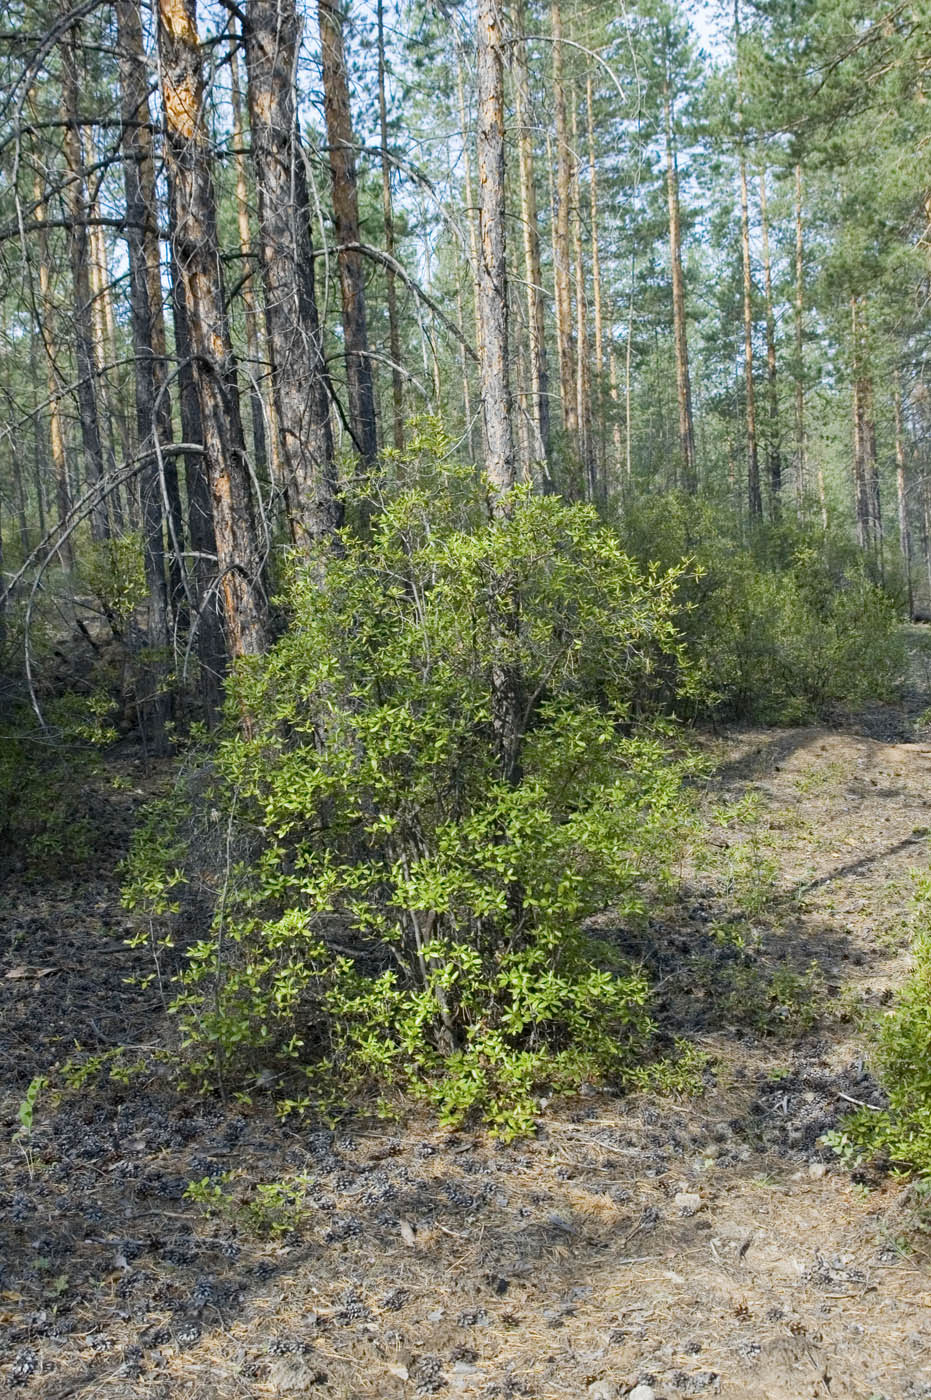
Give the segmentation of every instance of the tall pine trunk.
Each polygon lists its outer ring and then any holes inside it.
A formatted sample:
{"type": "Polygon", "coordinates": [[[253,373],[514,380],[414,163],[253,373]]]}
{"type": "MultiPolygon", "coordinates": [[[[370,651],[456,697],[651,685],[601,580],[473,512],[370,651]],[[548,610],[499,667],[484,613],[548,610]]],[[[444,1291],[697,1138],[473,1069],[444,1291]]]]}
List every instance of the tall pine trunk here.
{"type": "Polygon", "coordinates": [[[782,455],[779,412],[775,323],[770,252],[767,197],[765,168],[760,169],[760,204],[765,310],[769,431],[767,445],[767,459],[771,497],[771,507],[775,517],[779,513],[782,484],[782,455]]]}
{"type": "Polygon", "coordinates": [[[169,608],[165,560],[160,455],[169,445],[162,435],[167,428],[170,437],[170,418],[157,414],[158,378],[153,339],[153,310],[150,300],[150,282],[146,262],[145,231],[147,212],[142,180],[142,165],[150,156],[143,135],[149,124],[147,72],[139,56],[141,47],[141,23],[136,0],[116,0],[119,33],[120,106],[133,348],[137,444],[141,459],[140,486],[144,564],[148,595],[148,643],[157,659],[147,668],[151,696],[146,707],[151,747],[157,755],[167,750],[165,726],[169,702],[164,679],[169,649],[169,608]]]}
{"type": "Polygon", "coordinates": [[[741,143],[739,159],[743,300],[744,359],[745,383],[745,425],[746,429],[748,506],[751,522],[762,518],[763,511],[759,464],[754,378],[752,274],[750,248],[747,167],[745,151],[741,143]]]}
{"type": "Polygon", "coordinates": [[[294,83],[299,39],[299,23],[294,0],[250,0],[246,50],[252,147],[258,192],[268,348],[272,365],[272,387],[283,468],[291,494],[292,533],[299,544],[332,537],[342,522],[342,508],[335,468],[329,413],[330,394],[315,293],[310,204],[303,153],[298,134],[294,83]]]}
{"type": "Polygon", "coordinates": [[[210,486],[220,588],[229,652],[234,657],[264,652],[269,638],[267,605],[263,584],[263,557],[244,442],[235,361],[233,356],[218,243],[209,136],[206,126],[201,47],[197,30],[195,0],[159,0],[159,47],[166,140],[166,159],[175,201],[173,252],[189,319],[190,347],[198,393],[207,475],[210,486]]]}
{"type": "Polygon", "coordinates": [[[64,148],[68,180],[64,191],[69,221],[68,245],[74,297],[74,333],[77,376],[77,396],[86,469],[91,485],[98,490],[90,514],[92,537],[99,542],[110,536],[110,516],[105,493],[105,463],[98,408],[89,268],[89,252],[84,163],[78,112],[78,83],[76,54],[77,30],[71,27],[60,45],[61,65],[61,100],[64,125],[64,148]]]}
{"type": "MultiPolygon", "coordinates": [[[[377,0],[378,84],[383,223],[385,251],[391,259],[395,257],[394,220],[391,186],[391,166],[388,148],[388,133],[386,79],[387,71],[384,32],[384,0],[377,0]]],[[[389,265],[386,270],[386,302],[389,331],[389,351],[391,362],[392,409],[393,442],[399,452],[404,446],[404,396],[395,271],[389,265]]]]}
{"type": "Polygon", "coordinates": [[[513,56],[515,113],[517,129],[520,198],[527,305],[530,416],[533,427],[532,456],[542,470],[544,487],[549,484],[550,430],[548,367],[547,361],[538,216],[534,171],[532,132],[530,124],[530,91],[524,22],[524,8],[521,0],[515,11],[515,37],[513,56]]]}
{"type": "Polygon", "coordinates": [[[265,427],[265,411],[259,384],[262,360],[259,329],[259,317],[256,300],[249,204],[242,96],[237,47],[235,42],[230,53],[232,129],[236,178],[236,201],[237,225],[242,263],[240,294],[242,301],[246,349],[249,367],[249,398],[255,471],[261,478],[269,467],[265,427]]]}
{"type": "Polygon", "coordinates": [[[553,248],[558,360],[564,428],[572,451],[578,453],[579,424],[572,344],[572,317],[570,283],[570,211],[571,165],[563,70],[562,25],[560,7],[561,0],[553,0],[551,8],[555,134],[555,210],[553,218],[553,248]]]}
{"type": "MultiPolygon", "coordinates": [[[[480,233],[479,295],[480,325],[480,375],[486,470],[490,492],[490,508],[494,518],[508,517],[516,478],[508,354],[508,307],[506,257],[505,149],[503,87],[503,41],[497,0],[479,0],[477,19],[478,134],[477,149],[480,233]]],[[[501,576],[492,581],[498,654],[492,673],[492,720],[501,774],[506,783],[517,784],[521,775],[521,676],[513,658],[512,639],[519,625],[519,604],[512,578],[501,576]]]]}
{"type": "Polygon", "coordinates": [[[664,79],[663,98],[670,265],[672,286],[674,343],[677,393],[679,446],[682,469],[682,484],[686,491],[693,493],[697,486],[695,443],[687,337],[685,292],[681,250],[681,233],[677,157],[672,115],[672,98],[668,73],[664,79]]]}
{"type": "MultiPolygon", "coordinates": [[[[338,0],[319,0],[318,8],[322,56],[323,90],[335,227],[340,250],[338,254],[351,426],[363,463],[370,466],[378,453],[372,368],[367,333],[364,265],[358,248],[360,233],[355,150],[343,35],[343,17],[338,8],[338,0]]],[[[290,16],[293,0],[282,0],[280,8],[290,16]]]]}

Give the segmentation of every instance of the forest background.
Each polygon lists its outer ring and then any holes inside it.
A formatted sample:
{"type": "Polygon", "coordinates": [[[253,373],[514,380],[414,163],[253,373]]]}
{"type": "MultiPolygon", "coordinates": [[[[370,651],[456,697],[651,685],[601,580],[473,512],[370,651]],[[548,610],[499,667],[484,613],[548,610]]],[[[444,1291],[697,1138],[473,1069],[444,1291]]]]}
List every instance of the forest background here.
{"type": "Polygon", "coordinates": [[[149,761],[179,755],[177,785],[140,825],[126,871],[128,903],[141,919],[199,1074],[219,1082],[267,1060],[296,1066],[313,1086],[378,1082],[426,1095],[453,1124],[477,1110],[508,1136],[531,1128],[540,1092],[633,1073],[652,1034],[649,989],[636,963],[592,944],[585,921],[607,908],[636,921],[682,861],[699,773],[687,726],[730,718],[794,722],[893,694],[904,673],[898,620],[931,612],[931,404],[927,384],[929,252],[927,6],[814,1],[717,7],[528,5],[297,7],[293,0],[94,4],[13,7],[3,29],[0,347],[4,821],[10,848],[37,867],[85,858],[94,841],[80,804],[93,753],[128,735],[149,761]]]}

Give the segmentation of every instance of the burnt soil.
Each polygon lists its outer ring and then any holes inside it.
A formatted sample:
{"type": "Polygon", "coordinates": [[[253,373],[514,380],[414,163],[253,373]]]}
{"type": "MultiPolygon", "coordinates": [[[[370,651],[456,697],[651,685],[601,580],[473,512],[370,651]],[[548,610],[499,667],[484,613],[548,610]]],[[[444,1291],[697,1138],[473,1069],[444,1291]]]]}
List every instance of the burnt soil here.
{"type": "Polygon", "coordinates": [[[682,870],[680,896],[635,934],[604,915],[599,932],[642,959],[656,982],[656,1014],[668,1041],[679,1035],[707,1057],[693,1096],[587,1091],[542,1111],[535,1138],[505,1146],[478,1130],[449,1132],[404,1104],[390,1123],[359,1110],[335,1126],[275,1115],[276,1083],[257,1082],[247,1102],[179,1091],[162,1050],[172,1042],[156,989],[131,982],[149,969],[146,951],[128,948],[116,866],[141,798],[163,781],[125,751],[86,793],[113,857],[106,867],[38,882],[13,874],[0,889],[0,1384],[30,1397],[320,1397],[622,1397],[639,1384],[656,1395],[913,1400],[931,1396],[931,1293],[921,1209],[900,1179],[843,1166],[822,1140],[856,1104],[883,1102],[865,1061],[863,1018],[889,1004],[907,971],[913,869],[927,869],[931,823],[931,731],[923,728],[924,684],[903,709],[884,708],[827,726],[725,733],[702,740],[714,767],[705,798],[709,842],[682,870]],[[291,1181],[294,1204],[277,1211],[277,1232],[260,1229],[263,1184],[291,1181]],[[19,1107],[34,1075],[52,1079],[37,1101],[30,1137],[16,1140],[19,1107]],[[218,1184],[227,1204],[216,1212],[184,1195],[190,1182],[218,1184]],[[91,1063],[85,1084],[63,1083],[61,1065],[91,1063]]]}

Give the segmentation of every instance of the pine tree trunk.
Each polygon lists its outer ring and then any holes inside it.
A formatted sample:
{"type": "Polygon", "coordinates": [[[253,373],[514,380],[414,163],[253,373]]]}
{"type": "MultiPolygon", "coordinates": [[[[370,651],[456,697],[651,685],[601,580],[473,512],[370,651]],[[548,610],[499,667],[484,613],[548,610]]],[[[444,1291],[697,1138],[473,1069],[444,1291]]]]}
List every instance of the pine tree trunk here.
{"type": "MultiPolygon", "coordinates": [[[[382,202],[385,251],[391,258],[395,256],[394,223],[391,185],[391,167],[388,148],[388,133],[383,0],[377,0],[378,85],[379,103],[379,123],[381,150],[382,202]]],[[[404,446],[404,398],[395,273],[390,265],[386,270],[386,297],[389,331],[389,351],[391,362],[393,440],[396,450],[401,451],[404,446]]]]}
{"type": "Polygon", "coordinates": [[[555,132],[555,173],[556,183],[553,233],[554,271],[558,359],[564,428],[572,451],[578,453],[579,423],[571,333],[572,317],[570,286],[570,208],[571,166],[563,73],[563,56],[560,0],[553,0],[551,7],[555,132]]]}
{"type": "Polygon", "coordinates": [[[681,235],[677,161],[672,116],[672,102],[668,74],[664,81],[663,97],[670,260],[673,304],[673,321],[677,391],[680,458],[682,463],[682,485],[687,492],[694,492],[697,486],[694,429],[687,337],[685,292],[681,253],[681,235]]]}
{"type": "Polygon", "coordinates": [[[765,307],[769,428],[767,450],[772,512],[775,518],[779,513],[782,483],[782,457],[779,412],[775,323],[769,238],[766,181],[766,169],[760,169],[760,204],[765,307]]]}
{"type": "MultiPolygon", "coordinates": [[[[491,515],[500,519],[509,516],[516,471],[512,434],[508,354],[508,304],[506,258],[505,154],[501,17],[496,0],[479,0],[477,18],[478,132],[477,157],[480,198],[480,233],[479,301],[481,336],[480,365],[486,473],[489,482],[491,515]]],[[[505,575],[493,580],[494,625],[498,640],[498,656],[492,667],[492,720],[501,774],[504,781],[515,786],[521,779],[521,675],[513,659],[513,638],[519,625],[519,602],[512,579],[505,575]]]]}
{"type": "MultiPolygon", "coordinates": [[[[293,0],[250,0],[246,46],[252,150],[258,191],[268,350],[272,365],[272,390],[280,441],[280,452],[291,501],[292,532],[297,543],[310,543],[332,537],[343,521],[328,412],[330,395],[315,294],[310,205],[304,160],[297,125],[294,83],[300,27],[293,0]]],[[[364,365],[371,391],[370,366],[366,357],[364,365]]]]}
{"type": "MultiPolygon", "coordinates": [[[[803,230],[802,179],[801,165],[796,163],[795,172],[795,294],[794,301],[795,377],[796,501],[799,514],[803,512],[806,486],[805,400],[804,377],[804,253],[803,230]]],[[[823,527],[827,527],[826,510],[822,498],[823,527]]]]}
{"type": "Polygon", "coordinates": [[[906,581],[908,612],[910,620],[914,614],[911,537],[908,516],[906,468],[907,464],[903,422],[903,399],[900,372],[896,369],[893,400],[894,409],[896,473],[899,541],[906,581]]]}
{"type": "Polygon", "coordinates": [[[268,617],[262,577],[263,563],[242,428],[235,362],[232,350],[217,237],[215,200],[208,133],[206,129],[201,49],[196,24],[195,0],[159,0],[159,47],[166,134],[166,157],[176,205],[173,250],[187,310],[215,532],[219,578],[229,652],[234,657],[264,652],[268,641],[268,617]]]}
{"type": "MultiPolygon", "coordinates": [[[[480,261],[477,208],[475,201],[472,171],[471,149],[461,54],[457,45],[456,60],[457,90],[460,130],[462,137],[463,175],[472,277],[474,330],[476,349],[480,354],[481,318],[479,304],[479,273],[480,261]]],[[[471,458],[476,463],[479,459],[481,451],[477,444],[480,434],[473,431],[472,417],[467,414],[469,426],[469,442],[471,458]]]]}
{"type": "Polygon", "coordinates": [[[75,355],[78,380],[77,397],[86,467],[90,482],[100,493],[95,499],[90,516],[92,536],[97,542],[108,538],[110,533],[109,508],[104,492],[105,466],[98,411],[96,370],[94,360],[84,167],[80,128],[78,122],[78,86],[75,50],[78,35],[73,27],[61,42],[61,87],[65,161],[69,179],[64,190],[69,222],[69,252],[74,298],[75,355]]]}
{"type": "Polygon", "coordinates": [[[752,278],[749,230],[749,209],[746,155],[741,145],[739,164],[741,211],[741,234],[743,277],[743,308],[746,434],[748,465],[748,507],[751,521],[762,519],[762,500],[759,464],[754,384],[752,278]]]}
{"type": "Polygon", "coordinates": [[[515,11],[515,38],[513,53],[514,92],[519,164],[519,178],[527,309],[530,414],[534,436],[532,455],[542,470],[544,489],[549,485],[550,428],[549,413],[549,393],[541,262],[530,115],[530,93],[524,22],[524,6],[521,0],[515,11]]]}
{"type": "MultiPolygon", "coordinates": [[[[52,294],[47,232],[41,227],[46,217],[41,176],[37,170],[34,181],[35,218],[40,227],[38,238],[39,288],[41,311],[40,331],[46,363],[46,384],[49,409],[49,448],[55,481],[56,507],[60,524],[66,521],[71,509],[71,496],[61,412],[61,384],[57,365],[59,352],[55,339],[57,316],[52,294]]],[[[74,563],[71,534],[63,540],[58,552],[63,567],[67,573],[72,570],[74,563]]]]}
{"type": "MultiPolygon", "coordinates": [[[[318,7],[322,55],[322,79],[336,235],[340,250],[338,256],[351,424],[356,444],[365,465],[373,464],[378,451],[373,381],[366,320],[364,267],[361,254],[351,246],[360,242],[356,165],[343,37],[343,17],[338,8],[338,0],[319,0],[318,7]]],[[[289,24],[294,0],[284,0],[289,24]]]]}
{"type": "Polygon", "coordinates": [[[240,293],[242,299],[246,349],[249,365],[249,396],[255,471],[262,478],[269,468],[265,424],[265,412],[258,377],[262,371],[262,358],[259,330],[259,316],[256,302],[250,221],[242,97],[237,46],[234,42],[230,52],[232,131],[236,177],[236,198],[237,224],[242,265],[240,293]]]}
{"type": "Polygon", "coordinates": [[[148,594],[148,642],[157,659],[147,667],[150,696],[145,709],[151,750],[157,755],[167,752],[166,725],[170,701],[163,682],[169,654],[169,606],[165,565],[164,528],[159,456],[168,444],[158,440],[167,423],[157,412],[158,379],[153,341],[153,319],[144,232],[148,214],[142,181],[142,165],[150,156],[142,133],[149,125],[147,72],[139,57],[141,26],[136,0],[117,0],[116,8],[119,31],[120,102],[132,335],[135,384],[136,436],[141,459],[140,486],[144,564],[148,594]]]}
{"type": "MultiPolygon", "coordinates": [[[[193,625],[200,670],[201,698],[208,726],[213,728],[220,705],[220,681],[226,669],[227,659],[216,568],[217,546],[206,460],[203,451],[192,451],[187,457],[185,477],[193,575],[196,591],[193,625]]],[[[203,432],[198,392],[194,374],[192,345],[184,285],[174,252],[177,214],[172,186],[169,199],[172,309],[177,366],[182,440],[191,447],[203,446],[203,432]]]]}
{"type": "Polygon", "coordinates": [[[594,324],[594,376],[598,422],[597,465],[600,471],[600,488],[602,502],[607,500],[606,462],[604,422],[604,414],[601,407],[604,366],[604,341],[598,213],[597,171],[594,113],[593,80],[589,72],[586,83],[586,101],[589,166],[589,187],[592,289],[594,324]]]}
{"type": "MultiPolygon", "coordinates": [[[[581,195],[578,157],[573,160],[571,186],[572,210],[572,229],[576,314],[576,399],[579,430],[579,454],[583,472],[585,499],[592,503],[596,498],[598,489],[592,440],[590,360],[588,334],[587,296],[582,229],[581,195]]],[[[579,151],[579,140],[576,97],[574,85],[570,89],[571,113],[570,127],[573,153],[579,151]]]]}

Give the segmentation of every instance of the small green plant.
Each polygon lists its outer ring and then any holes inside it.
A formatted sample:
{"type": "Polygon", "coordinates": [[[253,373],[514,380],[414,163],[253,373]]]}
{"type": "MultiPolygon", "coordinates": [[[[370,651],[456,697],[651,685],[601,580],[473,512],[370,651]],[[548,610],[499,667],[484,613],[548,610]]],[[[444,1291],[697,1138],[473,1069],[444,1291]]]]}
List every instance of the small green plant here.
{"type": "Polygon", "coordinates": [[[913,969],[893,1009],[874,1021],[872,1062],[888,1098],[887,1107],[861,1108],[847,1118],[830,1143],[846,1160],[878,1158],[899,1169],[931,1179],[931,876],[926,874],[917,879],[913,928],[913,969]]]}
{"type": "Polygon", "coordinates": [[[231,1180],[231,1174],[225,1173],[220,1176],[206,1177],[189,1183],[184,1192],[184,1198],[199,1206],[208,1215],[228,1213],[231,1208],[231,1199],[225,1188],[226,1184],[231,1180]]]}
{"type": "Polygon", "coordinates": [[[39,1099],[48,1086],[48,1078],[43,1075],[36,1075],[30,1082],[17,1110],[19,1126],[13,1135],[13,1141],[23,1149],[30,1177],[35,1169],[31,1143],[36,1109],[39,1099]]]}

